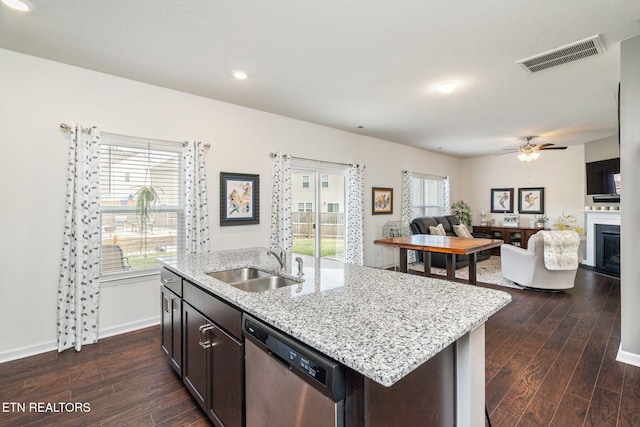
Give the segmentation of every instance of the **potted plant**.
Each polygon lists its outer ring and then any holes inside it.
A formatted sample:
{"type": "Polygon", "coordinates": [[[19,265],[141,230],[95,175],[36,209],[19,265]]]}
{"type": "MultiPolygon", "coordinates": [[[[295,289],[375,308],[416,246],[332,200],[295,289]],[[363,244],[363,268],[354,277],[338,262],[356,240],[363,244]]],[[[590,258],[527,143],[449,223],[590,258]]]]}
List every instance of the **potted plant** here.
{"type": "Polygon", "coordinates": [[[469,230],[471,230],[472,222],[472,212],[471,208],[467,203],[462,200],[459,200],[451,205],[451,213],[462,223],[466,225],[469,230]]]}
{"type": "Polygon", "coordinates": [[[158,193],[158,191],[163,192],[161,188],[149,185],[141,187],[133,196],[137,200],[136,205],[136,214],[142,230],[144,226],[148,221],[150,213],[154,211],[160,200],[158,193]]]}
{"type": "Polygon", "coordinates": [[[545,228],[547,223],[548,223],[549,219],[547,215],[542,214],[536,216],[536,223],[537,227],[541,228],[545,228]]]}
{"type": "Polygon", "coordinates": [[[159,193],[165,193],[161,188],[153,185],[151,170],[151,154],[150,145],[147,146],[147,164],[144,182],[143,186],[139,187],[133,197],[136,201],[136,215],[138,220],[140,233],[140,244],[141,250],[146,256],[147,248],[147,235],[148,229],[152,222],[150,215],[160,204],[160,200],[159,193]]]}

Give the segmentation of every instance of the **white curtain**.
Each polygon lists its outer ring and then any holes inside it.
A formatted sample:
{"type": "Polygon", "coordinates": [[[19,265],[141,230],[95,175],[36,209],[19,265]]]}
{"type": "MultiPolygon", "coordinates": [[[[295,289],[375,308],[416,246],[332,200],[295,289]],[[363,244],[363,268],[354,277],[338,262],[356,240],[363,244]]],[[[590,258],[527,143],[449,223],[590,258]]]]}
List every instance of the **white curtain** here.
{"type": "MultiPolygon", "coordinates": [[[[410,224],[413,218],[414,213],[413,212],[413,174],[409,171],[402,171],[402,195],[401,218],[403,227],[410,232],[410,224]]],[[[415,263],[416,261],[415,251],[408,251],[408,263],[415,263]]]]}
{"type": "Polygon", "coordinates": [[[287,252],[291,252],[293,248],[292,225],[292,191],[291,168],[291,156],[278,152],[273,156],[272,177],[272,187],[270,231],[270,248],[282,248],[287,252]]]}
{"type": "Polygon", "coordinates": [[[57,335],[59,352],[72,347],[80,351],[83,344],[89,344],[98,342],[98,323],[101,232],[99,175],[100,155],[100,131],[96,128],[85,129],[75,123],[70,129],[70,137],[63,244],[58,289],[57,335]]]}
{"type": "Polygon", "coordinates": [[[364,205],[364,165],[355,164],[350,166],[348,173],[348,178],[347,189],[348,193],[347,198],[346,245],[346,251],[345,262],[357,265],[364,265],[363,231],[364,205]]]}
{"type": "Polygon", "coordinates": [[[446,215],[450,215],[451,211],[450,207],[451,207],[450,195],[451,185],[451,179],[448,175],[444,180],[444,214],[446,215]]]}
{"type": "Polygon", "coordinates": [[[185,244],[187,253],[209,253],[210,247],[208,210],[205,167],[204,148],[202,142],[187,141],[183,154],[184,161],[185,183],[185,244]]]}

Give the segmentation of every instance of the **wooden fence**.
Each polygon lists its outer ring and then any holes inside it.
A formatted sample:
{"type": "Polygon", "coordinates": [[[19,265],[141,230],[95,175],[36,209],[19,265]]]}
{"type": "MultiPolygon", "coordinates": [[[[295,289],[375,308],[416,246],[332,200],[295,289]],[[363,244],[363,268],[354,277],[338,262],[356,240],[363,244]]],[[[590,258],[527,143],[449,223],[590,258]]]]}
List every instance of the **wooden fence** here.
{"type": "MultiPolygon", "coordinates": [[[[344,237],[344,233],[345,213],[320,213],[320,228],[322,237],[344,237]]],[[[315,221],[315,212],[292,212],[292,231],[294,236],[311,238],[315,233],[314,227],[315,221]]]]}

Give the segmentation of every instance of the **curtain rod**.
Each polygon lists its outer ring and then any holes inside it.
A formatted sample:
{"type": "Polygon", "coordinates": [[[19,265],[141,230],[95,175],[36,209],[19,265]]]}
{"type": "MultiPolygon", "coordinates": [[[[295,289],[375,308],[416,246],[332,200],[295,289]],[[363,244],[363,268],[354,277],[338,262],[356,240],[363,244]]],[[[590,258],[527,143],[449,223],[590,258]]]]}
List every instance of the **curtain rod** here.
{"type": "Polygon", "coordinates": [[[433,177],[437,178],[446,179],[450,177],[448,176],[441,176],[432,174],[428,174],[424,173],[411,171],[405,170],[402,171],[404,172],[408,172],[412,174],[418,175],[426,177],[433,177]]]}
{"type": "MultiPolygon", "coordinates": [[[[321,160],[306,158],[293,156],[289,155],[292,159],[310,161],[321,163],[337,165],[346,166],[352,166],[357,165],[354,163],[344,163],[336,162],[321,160]]],[[[273,158],[278,154],[274,152],[270,152],[270,157],[273,158]]],[[[364,168],[366,168],[366,166],[364,165],[360,165],[364,168]]]]}
{"type": "MultiPolygon", "coordinates": [[[[166,142],[176,144],[180,144],[185,147],[188,143],[187,141],[183,142],[163,140],[160,140],[152,138],[143,138],[120,134],[109,132],[103,132],[106,134],[123,137],[129,138],[144,139],[151,139],[157,141],[166,142]]],[[[71,126],[65,123],[60,123],[59,127],[62,132],[71,132],[71,126]]],[[[211,145],[209,143],[205,143],[203,148],[210,148],[211,145]]],[[[83,132],[90,133],[90,130],[83,129],[83,132]]]]}

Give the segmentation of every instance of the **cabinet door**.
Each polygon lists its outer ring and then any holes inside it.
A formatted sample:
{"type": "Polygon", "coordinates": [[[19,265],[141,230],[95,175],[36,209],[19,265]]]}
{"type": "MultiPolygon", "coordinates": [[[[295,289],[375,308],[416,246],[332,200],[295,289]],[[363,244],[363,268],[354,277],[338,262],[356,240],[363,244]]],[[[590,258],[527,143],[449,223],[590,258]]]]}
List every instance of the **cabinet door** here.
{"type": "Polygon", "coordinates": [[[162,320],[161,325],[161,347],[163,352],[169,360],[172,366],[181,377],[182,375],[182,344],[181,309],[182,301],[180,297],[164,286],[161,286],[161,307],[162,311],[161,316],[162,320]]]}
{"type": "Polygon", "coordinates": [[[208,374],[207,369],[208,349],[204,348],[203,343],[203,330],[207,328],[211,325],[209,321],[196,310],[184,301],[182,311],[183,315],[182,319],[183,323],[183,381],[203,410],[207,411],[206,403],[207,391],[207,380],[208,374]]]}
{"type": "Polygon", "coordinates": [[[517,231],[509,231],[509,235],[508,240],[509,238],[509,243],[515,246],[520,247],[522,246],[523,235],[521,231],[519,230],[515,230],[517,231]]]}
{"type": "Polygon", "coordinates": [[[228,427],[243,425],[243,412],[242,408],[243,398],[243,388],[244,356],[243,345],[216,326],[209,331],[210,351],[211,358],[210,363],[211,370],[210,377],[211,382],[209,400],[207,407],[208,415],[215,423],[228,427]]]}

